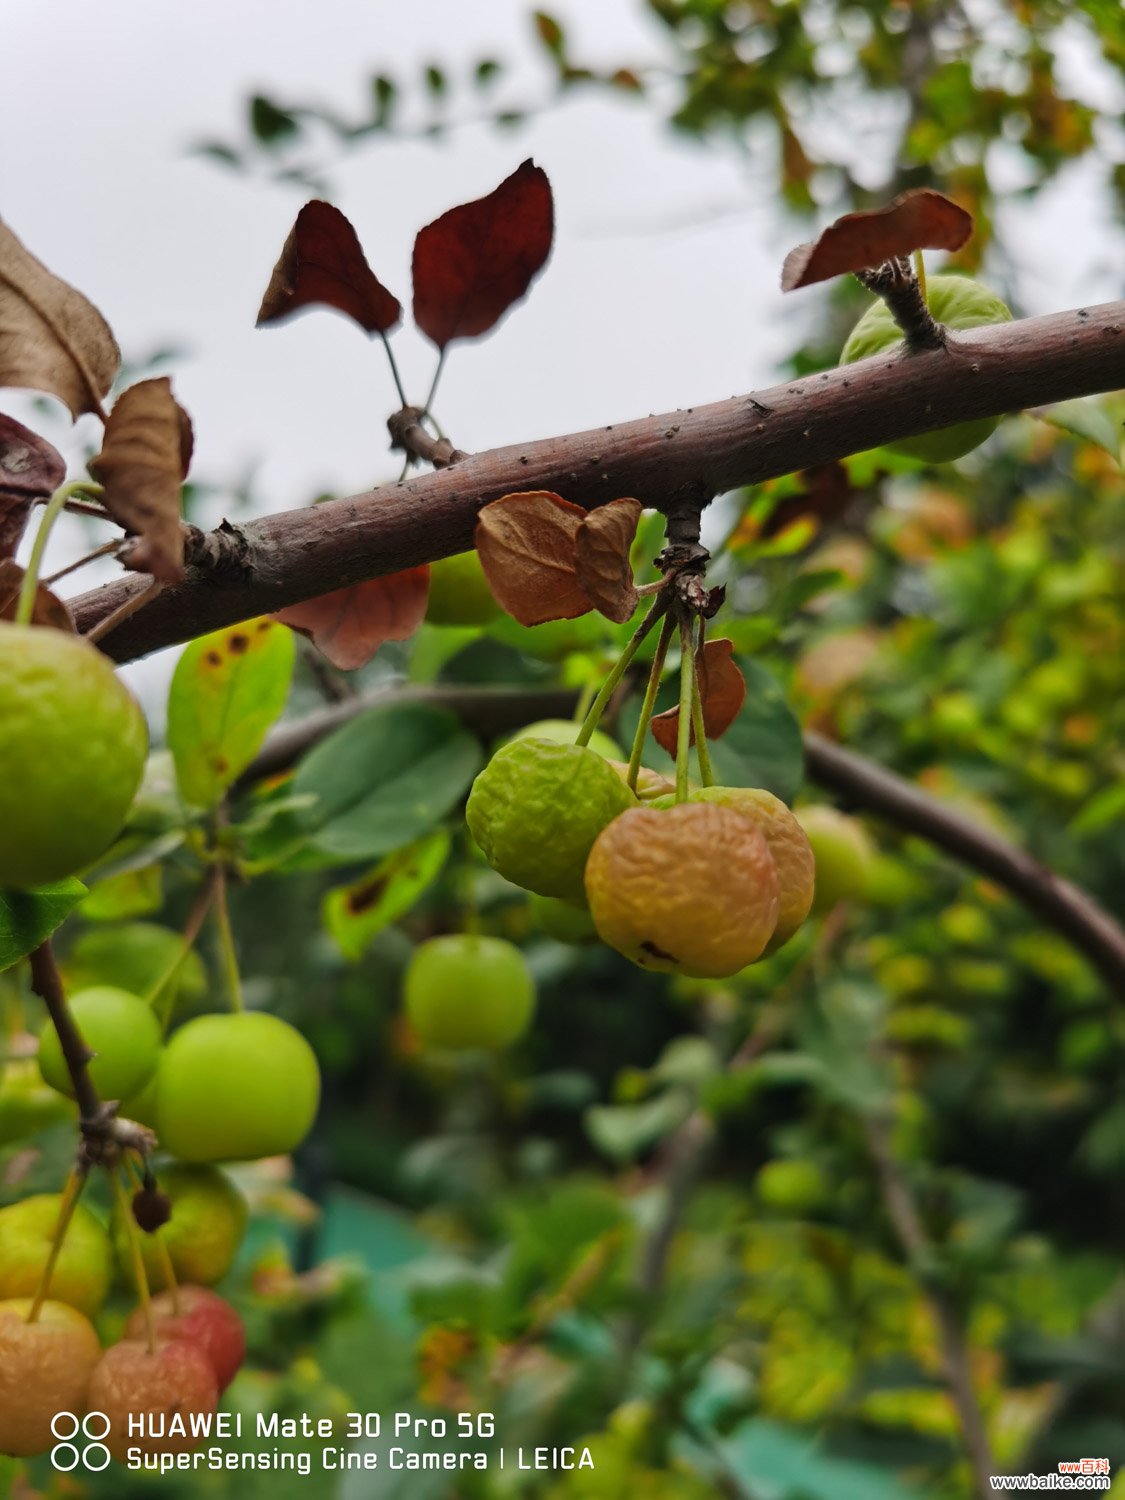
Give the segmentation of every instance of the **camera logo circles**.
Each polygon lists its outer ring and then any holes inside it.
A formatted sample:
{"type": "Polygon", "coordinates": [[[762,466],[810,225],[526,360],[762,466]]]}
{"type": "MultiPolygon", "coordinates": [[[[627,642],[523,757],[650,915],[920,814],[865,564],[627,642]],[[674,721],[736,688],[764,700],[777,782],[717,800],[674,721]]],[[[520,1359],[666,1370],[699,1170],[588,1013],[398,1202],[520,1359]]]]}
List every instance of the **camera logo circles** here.
{"type": "Polygon", "coordinates": [[[81,1418],[70,1412],[59,1412],[51,1419],[51,1434],[59,1440],[51,1450],[50,1459],[53,1467],[60,1472],[70,1472],[81,1466],[90,1472],[100,1472],[108,1467],[111,1457],[108,1447],[100,1440],[107,1436],[110,1429],[110,1420],[105,1413],[94,1411],[81,1418]],[[80,1447],[74,1440],[80,1436],[87,1440],[80,1447]]]}

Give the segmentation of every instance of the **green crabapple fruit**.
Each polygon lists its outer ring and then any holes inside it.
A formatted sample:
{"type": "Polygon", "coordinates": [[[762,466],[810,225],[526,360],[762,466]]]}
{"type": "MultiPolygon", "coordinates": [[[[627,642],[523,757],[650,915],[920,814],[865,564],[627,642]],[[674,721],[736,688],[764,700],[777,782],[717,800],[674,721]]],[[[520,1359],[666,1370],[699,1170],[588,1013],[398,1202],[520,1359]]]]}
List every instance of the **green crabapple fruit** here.
{"type": "MultiPolygon", "coordinates": [[[[93,1083],[102,1098],[119,1101],[141,1091],[155,1072],[161,1045],[161,1027],[151,1006],[141,998],[117,987],[99,986],[74,993],[70,1000],[70,1010],[85,1043],[94,1055],[88,1070],[93,1083]]],[[[48,1020],[41,1032],[39,1042],[39,1068],[45,1083],[73,1098],[73,1085],[54,1026],[48,1020]]]]}
{"type": "Polygon", "coordinates": [[[535,1008],[535,985],[521,950],[505,940],[486,936],[453,934],[429,940],[416,949],[404,977],[405,1009],[412,1028],[424,1046],[442,1050],[497,1049],[510,1044],[526,1030],[535,1008]]]}
{"type": "MultiPolygon", "coordinates": [[[[33,1296],[37,1288],[54,1241],[63,1199],[62,1194],[38,1194],[0,1209],[0,1299],[33,1296]]],[[[113,1273],[113,1254],[108,1232],[96,1214],[81,1202],[74,1209],[53,1272],[49,1293],[53,1300],[70,1305],[91,1318],[101,1309],[109,1290],[113,1273]]]]}
{"type": "Polygon", "coordinates": [[[472,835],[493,868],[510,881],[540,895],[583,900],[583,869],[592,845],[602,829],[620,813],[637,804],[634,795],[602,757],[590,749],[541,738],[521,738],[500,748],[474,781],[466,806],[466,820],[472,835]]]}
{"type": "Polygon", "coordinates": [[[250,1160],[289,1153],[306,1137],[316,1117],[320,1087],[319,1068],[311,1046],[295,1028],[276,1016],[259,1012],[198,1016],[172,1034],[158,1066],[156,1112],[158,1136],[163,1147],[182,1161],[201,1162],[250,1160]]]}
{"type": "Polygon", "coordinates": [[[429,593],[426,617],[429,622],[436,625],[473,626],[486,624],[495,619],[501,611],[492,594],[476,551],[470,551],[442,559],[430,565],[429,593]]]}
{"type": "Polygon", "coordinates": [[[145,1342],[127,1338],[107,1349],[90,1374],[86,1397],[90,1410],[104,1413],[111,1423],[104,1441],[113,1457],[125,1463],[129,1449],[137,1448],[146,1453],[186,1453],[205,1441],[205,1434],[193,1432],[192,1416],[207,1416],[215,1411],[219,1394],[217,1376],[202,1346],[182,1338],[166,1339],[158,1337],[151,1352],[145,1342]],[[130,1418],[143,1420],[144,1432],[130,1432],[130,1418]]]}
{"type": "MultiPolygon", "coordinates": [[[[164,1286],[164,1269],[157,1242],[167,1249],[177,1279],[199,1286],[210,1286],[221,1280],[229,1270],[245,1235],[248,1211],[243,1195],[223,1172],[214,1166],[174,1163],[157,1170],[158,1187],[171,1203],[171,1219],[153,1233],[139,1233],[138,1238],[148,1280],[154,1286],[164,1286]]],[[[126,1227],[115,1217],[112,1229],[118,1260],[127,1279],[132,1281],[132,1266],[126,1227]]]]}
{"type": "MultiPolygon", "coordinates": [[[[934,319],[956,331],[965,330],[1011,320],[1011,311],[995,294],[975,280],[957,275],[934,275],[926,278],[926,300],[934,319]]],[[[998,417],[976,419],[947,428],[888,444],[893,451],[931,463],[950,461],[964,455],[984,442],[999,423],[998,417]]],[[[881,298],[867,310],[848,338],[839,363],[845,365],[897,347],[902,344],[902,331],[881,298]]]]}
{"type": "MultiPolygon", "coordinates": [[[[156,1337],[168,1340],[184,1340],[198,1345],[208,1357],[216,1376],[220,1393],[226,1389],[241,1366],[246,1352],[246,1336],[242,1320],[230,1303],[207,1287],[182,1285],[175,1289],[163,1292],[152,1298],[150,1306],[156,1337]]],[[[143,1307],[137,1307],[126,1322],[123,1337],[139,1341],[147,1336],[147,1323],[143,1307]]]]}
{"type": "MultiPolygon", "coordinates": [[[[512,735],[506,743],[525,738],[544,738],[560,744],[575,745],[581,725],[573,719],[546,719],[529,724],[512,735]]],[[[589,748],[608,760],[619,761],[623,752],[612,737],[600,730],[595,729],[587,742],[589,748]]]]}
{"type": "Polygon", "coordinates": [[[818,915],[825,914],[845,899],[863,899],[874,858],[874,850],[862,825],[856,820],[828,806],[818,805],[798,809],[795,815],[805,832],[816,862],[816,881],[812,910],[818,915]]]}
{"type": "Polygon", "coordinates": [[[29,888],[71,876],[99,858],[121,830],[142,776],[147,748],[147,730],[140,706],[115,675],[110,660],[91,645],[58,629],[0,623],[0,882],[0,887],[29,888]]]}
{"type": "Polygon", "coordinates": [[[828,1186],[823,1172],[815,1162],[801,1159],[768,1161],[757,1173],[754,1183],[755,1194],[762,1205],[788,1214],[808,1213],[821,1206],[827,1197],[828,1186]]]}
{"type": "Polygon", "coordinates": [[[31,1457],[48,1451],[56,1442],[50,1426],[58,1412],[67,1411],[80,1415],[87,1410],[87,1387],[102,1352],[96,1332],[87,1318],[69,1304],[45,1300],[34,1323],[27,1320],[32,1306],[31,1299],[0,1300],[0,1453],[18,1457],[31,1457]]]}

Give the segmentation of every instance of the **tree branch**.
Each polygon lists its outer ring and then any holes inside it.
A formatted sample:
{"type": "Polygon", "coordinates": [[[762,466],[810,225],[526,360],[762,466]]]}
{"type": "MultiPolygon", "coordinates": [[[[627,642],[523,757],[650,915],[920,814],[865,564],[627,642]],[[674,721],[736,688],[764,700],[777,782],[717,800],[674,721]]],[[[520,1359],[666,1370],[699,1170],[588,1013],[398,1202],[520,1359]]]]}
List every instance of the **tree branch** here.
{"type": "Polygon", "coordinates": [[[1102,975],[1113,994],[1125,994],[1125,931],[1091,896],[985,826],[928,795],[906,780],[814,732],[805,732],[806,766],[813,779],[856,805],[882,816],[899,828],[923,836],[959,860],[991,877],[1073,943],[1102,975]]]}
{"type": "MultiPolygon", "coordinates": [[[[810,779],[835,792],[852,805],[886,819],[898,828],[920,835],[961,862],[989,876],[1069,940],[1104,978],[1112,995],[1125,994],[1125,930],[1086,891],[1051,871],[1023,850],[883,767],[809,730],[804,735],[806,769],[810,779]]],[[[236,785],[236,790],[289,767],[315,743],[365,709],[394,702],[424,702],[451,709],[472,730],[490,739],[539,719],[572,715],[578,694],[564,689],[533,690],[450,686],[394,687],[327,708],[272,732],[261,753],[236,785]]]]}
{"type": "MultiPolygon", "coordinates": [[[[366,493],[212,532],[191,549],[187,577],[116,628],[104,649],[122,663],[225,625],[359,582],[470,548],[479,507],[511,491],[548,488],[589,509],[628,494],[666,512],[708,501],[719,493],[969,419],[1001,414],[1125,385],[1125,301],[952,334],[943,349],[889,354],[711,405],[460,458],[451,466],[366,493]]],[[[80,630],[87,632],[147,585],[143,578],[125,578],[71,601],[80,630]]]]}

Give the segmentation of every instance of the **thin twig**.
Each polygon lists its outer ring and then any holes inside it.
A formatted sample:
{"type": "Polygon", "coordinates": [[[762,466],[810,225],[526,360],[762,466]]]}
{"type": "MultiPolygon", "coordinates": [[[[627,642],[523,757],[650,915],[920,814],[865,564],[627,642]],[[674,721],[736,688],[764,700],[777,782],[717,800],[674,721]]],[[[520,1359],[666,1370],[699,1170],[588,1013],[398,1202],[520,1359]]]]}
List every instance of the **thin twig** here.
{"type": "Polygon", "coordinates": [[[153,579],[145,589],[122,602],[120,606],[85,632],[85,639],[92,644],[101,640],[119,625],[141,609],[162,593],[165,586],[161,580],[153,579]]]}

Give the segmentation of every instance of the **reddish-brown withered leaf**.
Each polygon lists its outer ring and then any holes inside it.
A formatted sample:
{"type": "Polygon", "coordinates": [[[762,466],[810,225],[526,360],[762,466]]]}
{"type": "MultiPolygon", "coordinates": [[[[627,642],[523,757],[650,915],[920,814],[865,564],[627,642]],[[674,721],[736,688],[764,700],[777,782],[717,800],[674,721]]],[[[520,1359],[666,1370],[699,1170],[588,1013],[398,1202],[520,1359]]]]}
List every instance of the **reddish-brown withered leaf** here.
{"type": "Polygon", "coordinates": [[[576,542],[576,572],[580,586],[599,611],[614,623],[625,623],[635,611],[638,601],[630,559],[630,551],[642,510],[641,504],[633,498],[622,498],[589,512],[579,526],[576,542]]]}
{"type": "MultiPolygon", "coordinates": [[[[76,633],[77,627],[66,604],[47,587],[40,582],[37,587],[31,623],[36,626],[48,626],[70,633],[76,633]]],[[[0,560],[0,620],[13,621],[16,616],[19,596],[26,571],[11,558],[0,560]]]]}
{"type": "Polygon", "coordinates": [[[816,241],[795,247],[784,260],[781,282],[783,291],[789,291],[840,275],[878,266],[885,261],[909,255],[920,249],[958,249],[969,239],[973,225],[972,214],[940,193],[926,188],[906,192],[881,209],[846,214],[825,229],[816,241]]]}
{"type": "MultiPolygon", "coordinates": [[[[696,667],[700,689],[705,734],[709,740],[718,739],[728,730],[740,711],[745,697],[745,681],[740,670],[733,660],[733,641],[724,638],[706,641],[701,652],[696,655],[696,667]]],[[[679,710],[677,706],[653,718],[651,725],[654,738],[667,753],[675,755],[678,732],[679,710]]],[[[692,726],[690,743],[695,744],[694,726],[692,726]]]]}
{"type": "Polygon", "coordinates": [[[406,640],[418,629],[425,615],[429,590],[429,566],[423,565],[361,583],[286,608],[271,617],[306,636],[329,662],[343,670],[354,670],[368,663],[385,640],[406,640]]]}
{"type": "Polygon", "coordinates": [[[10,417],[0,413],[0,559],[12,556],[19,544],[30,509],[35,500],[48,498],[65,478],[66,466],[62,456],[45,440],[10,417]]]}
{"type": "Polygon", "coordinates": [[[341,210],[322,200],[312,200],[301,209],[274,269],[257,318],[257,327],[278,321],[310,305],[328,306],[351,318],[369,333],[386,333],[398,323],[402,313],[400,302],[381,284],[369,266],[354,228],[341,210]]]}
{"type": "Polygon", "coordinates": [[[120,353],[111,330],[98,310],[77,290],[54,275],[28,251],[10,229],[0,221],[0,385],[30,388],[47,392],[64,402],[74,418],[85,412],[98,413],[120,365],[120,353]]]}
{"type": "Polygon", "coordinates": [[[176,582],[183,573],[184,528],[180,517],[182,484],[189,467],[193,442],[191,422],[185,410],[175,401],[167,376],[144,380],[124,390],[113,405],[106,424],[102,450],[88,465],[89,471],[104,487],[103,503],[113,519],[138,540],[121,556],[126,568],[147,573],[164,582],[176,582]]]}
{"type": "Polygon", "coordinates": [[[522,298],[550,252],[553,235],[553,199],[546,174],[529,159],[487,196],[452,209],[418,232],[413,251],[413,311],[416,324],[441,350],[454,339],[476,337],[490,330],[513,303],[522,298]]]}
{"type": "Polygon", "coordinates": [[[590,611],[592,603],[579,582],[576,566],[577,535],[587,512],[552,492],[536,491],[509,494],[481,508],[474,537],[479,559],[493,595],[502,608],[523,625],[530,626],[552,620],[574,618],[590,611]]]}

